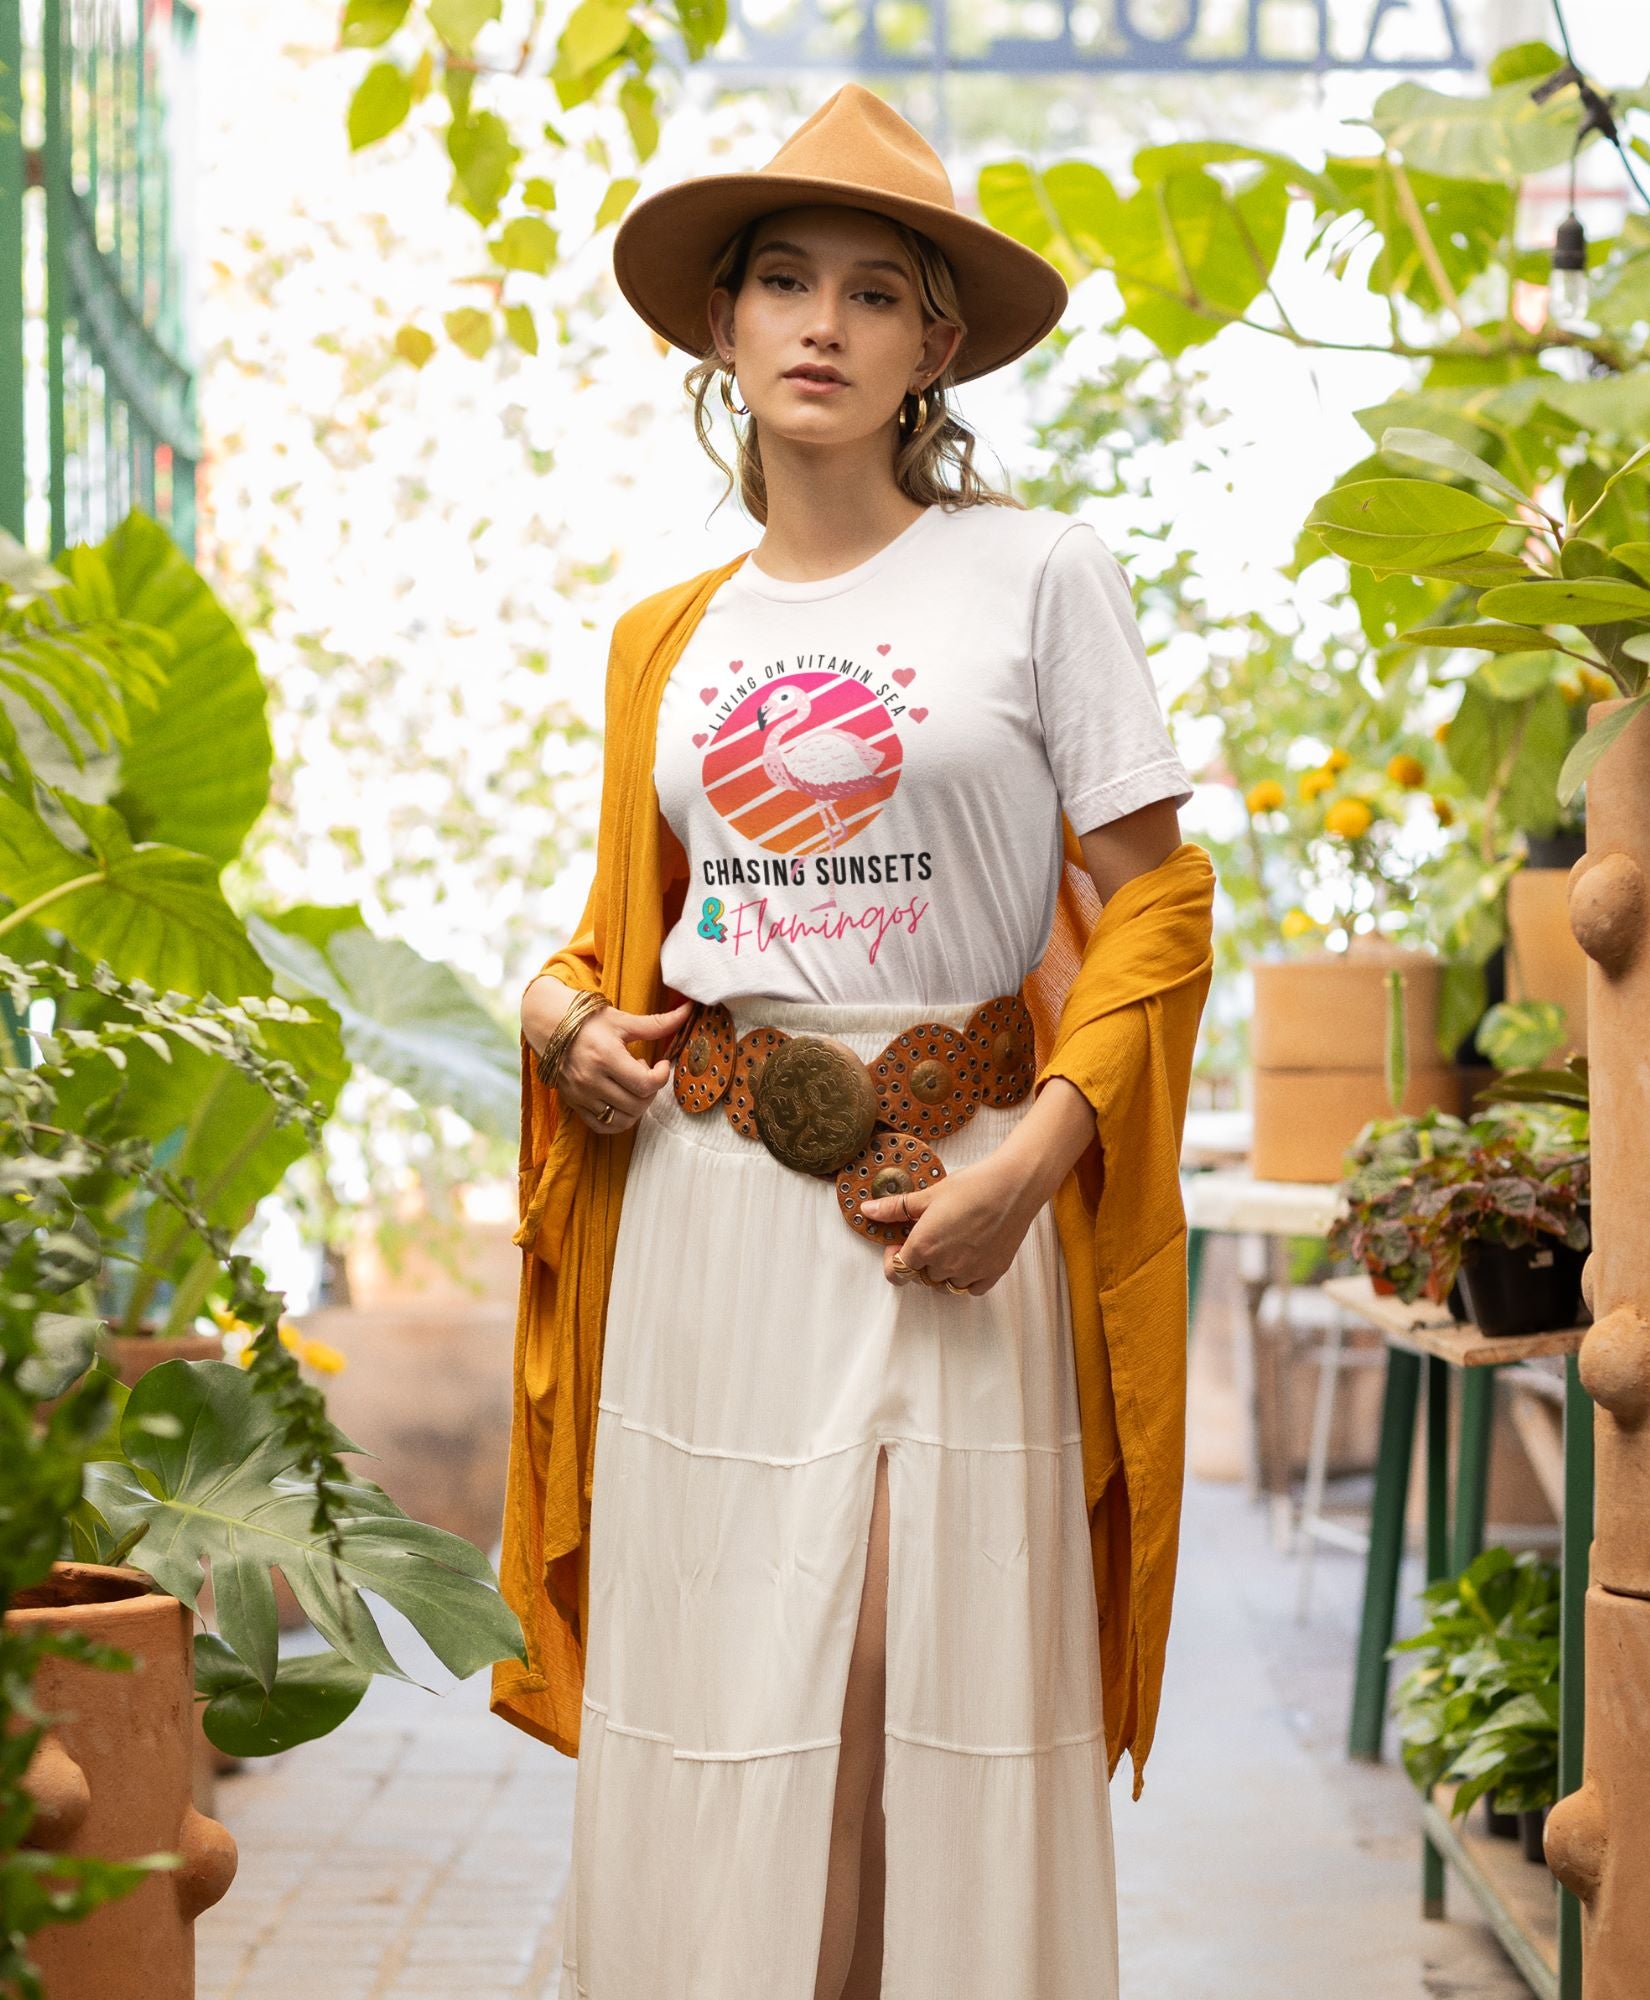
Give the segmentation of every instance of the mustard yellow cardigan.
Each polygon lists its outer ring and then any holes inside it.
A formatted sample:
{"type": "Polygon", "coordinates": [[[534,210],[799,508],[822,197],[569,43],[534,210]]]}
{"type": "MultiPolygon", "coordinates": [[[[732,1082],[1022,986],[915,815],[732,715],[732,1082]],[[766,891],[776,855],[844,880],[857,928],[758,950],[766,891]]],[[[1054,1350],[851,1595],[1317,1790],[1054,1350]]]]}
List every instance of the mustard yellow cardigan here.
{"type": "MultiPolygon", "coordinates": [[[[1129,1747],[1138,1798],[1159,1701],[1176,1566],[1184,1456],[1187,1313],[1186,1241],[1178,1162],[1196,1036],[1212,972],[1213,867],[1205,848],[1188,842],[1101,904],[1071,825],[1062,813],[1064,867],[1051,943],[1022,990],[1035,1023],[1036,1091],[1057,1074],[1079,1086],[1094,1108],[1096,1136],[1053,1199],[1069,1283],[1110,1772],[1129,1747]]],[[[572,1757],[579,1748],[594,1438],[607,1296],[633,1129],[598,1136],[538,1082],[523,1042],[518,1244],[524,1251],[514,1355],[514,1404],[500,1570],[501,1590],[522,1623],[528,1658],[499,1661],[492,1674],[491,1711],[572,1757]]],[[[683,908],[688,859],[660,810],[652,778],[658,710],[667,675],[714,592],[744,555],[629,607],[616,622],[607,667],[605,757],[594,884],[576,936],[544,966],[573,988],[600,988],[622,1011],[657,1013],[686,997],[661,983],[661,941],[683,908]]],[[[635,1044],[643,1060],[657,1059],[659,1045],[635,1044]]]]}

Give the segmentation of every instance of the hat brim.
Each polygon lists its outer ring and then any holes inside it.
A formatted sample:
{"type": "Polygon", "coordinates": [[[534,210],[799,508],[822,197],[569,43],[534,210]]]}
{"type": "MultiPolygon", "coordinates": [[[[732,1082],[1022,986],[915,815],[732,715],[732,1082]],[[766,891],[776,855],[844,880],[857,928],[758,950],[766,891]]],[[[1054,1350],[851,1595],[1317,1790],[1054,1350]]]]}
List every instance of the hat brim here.
{"type": "Polygon", "coordinates": [[[1053,264],[1005,233],[947,206],[818,177],[757,174],[704,176],[673,184],[632,205],[621,222],[613,243],[613,269],[620,289],[644,322],[674,345],[697,358],[711,347],[708,302],[710,274],[725,244],[746,222],[778,209],[813,204],[859,208],[907,223],[932,239],[951,263],[966,332],[953,366],[953,380],[968,381],[1006,364],[1036,345],[1059,321],[1069,298],[1066,283],[1053,264]]]}

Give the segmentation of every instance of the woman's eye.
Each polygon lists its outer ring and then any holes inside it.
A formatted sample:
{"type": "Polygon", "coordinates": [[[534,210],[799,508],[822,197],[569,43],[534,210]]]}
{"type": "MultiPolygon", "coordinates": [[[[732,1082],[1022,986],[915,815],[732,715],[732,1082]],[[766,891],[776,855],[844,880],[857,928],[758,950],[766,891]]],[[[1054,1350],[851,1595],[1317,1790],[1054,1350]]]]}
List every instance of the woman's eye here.
{"type": "Polygon", "coordinates": [[[767,286],[780,286],[794,284],[799,282],[791,274],[777,273],[763,274],[759,282],[767,286]]]}
{"type": "Polygon", "coordinates": [[[895,302],[893,295],[877,291],[862,292],[860,296],[880,304],[891,304],[895,302]]]}

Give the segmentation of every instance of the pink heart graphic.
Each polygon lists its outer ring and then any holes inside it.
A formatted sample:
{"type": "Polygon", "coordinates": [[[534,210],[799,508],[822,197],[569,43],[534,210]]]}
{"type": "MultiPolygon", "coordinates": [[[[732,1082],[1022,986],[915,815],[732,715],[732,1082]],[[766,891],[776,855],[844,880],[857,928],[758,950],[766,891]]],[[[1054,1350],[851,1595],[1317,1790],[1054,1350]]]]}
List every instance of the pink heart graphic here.
{"type": "Polygon", "coordinates": [[[893,670],[891,677],[894,681],[903,687],[908,687],[915,677],[915,670],[907,668],[893,670]]]}
{"type": "Polygon", "coordinates": [[[925,719],[929,711],[926,707],[910,708],[908,713],[912,721],[919,722],[925,719]]]}
{"type": "Polygon", "coordinates": [[[710,740],[707,733],[694,733],[692,740],[695,746],[701,748],[710,740]]]}
{"type": "Polygon", "coordinates": [[[729,670],[736,674],[742,670],[743,663],[741,659],[736,659],[729,662],[729,670]]]}
{"type": "Polygon", "coordinates": [[[700,689],[701,700],[708,705],[718,699],[719,691],[713,687],[700,689]]]}
{"type": "Polygon", "coordinates": [[[889,643],[883,643],[878,645],[876,650],[882,655],[886,656],[892,648],[889,643]]]}

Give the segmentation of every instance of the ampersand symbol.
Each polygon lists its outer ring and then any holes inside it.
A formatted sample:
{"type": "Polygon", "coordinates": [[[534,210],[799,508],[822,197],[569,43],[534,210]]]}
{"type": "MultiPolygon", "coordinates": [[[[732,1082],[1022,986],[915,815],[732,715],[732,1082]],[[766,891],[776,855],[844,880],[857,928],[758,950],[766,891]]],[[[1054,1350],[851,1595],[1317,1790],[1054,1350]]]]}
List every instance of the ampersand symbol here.
{"type": "Polygon", "coordinates": [[[697,935],[710,941],[725,941],[726,929],[720,921],[725,907],[720,898],[708,897],[702,903],[702,915],[697,927],[697,935]]]}

